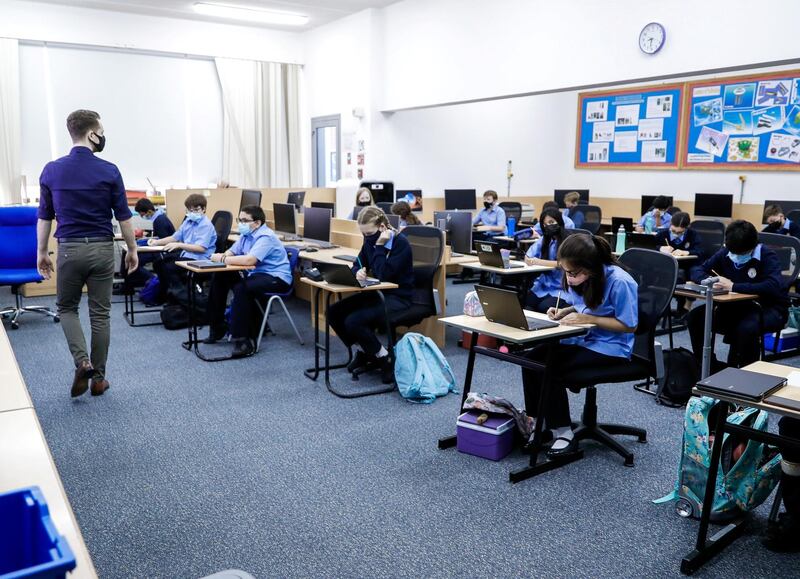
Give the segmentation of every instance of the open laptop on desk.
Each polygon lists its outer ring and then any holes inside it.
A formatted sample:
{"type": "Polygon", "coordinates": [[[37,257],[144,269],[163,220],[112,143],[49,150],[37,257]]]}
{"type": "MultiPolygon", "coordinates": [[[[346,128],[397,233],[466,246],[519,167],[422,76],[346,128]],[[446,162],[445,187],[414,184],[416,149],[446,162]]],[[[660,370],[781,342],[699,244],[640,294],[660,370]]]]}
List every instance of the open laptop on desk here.
{"type": "Polygon", "coordinates": [[[474,245],[479,261],[482,265],[500,268],[501,269],[512,269],[524,267],[524,264],[509,261],[507,268],[502,257],[500,246],[496,243],[481,241],[475,241],[474,245]]]}
{"type": "Polygon", "coordinates": [[[709,288],[705,286],[691,282],[676,285],[676,289],[685,291],[695,293],[699,296],[705,296],[709,289],[711,289],[712,295],[722,295],[727,294],[730,292],[724,289],[720,289],[709,288]]]}
{"type": "Polygon", "coordinates": [[[787,379],[783,377],[765,374],[729,367],[697,383],[697,389],[704,393],[732,396],[759,403],[764,397],[768,396],[786,384],[787,379]]]}
{"type": "Polygon", "coordinates": [[[559,322],[526,316],[520,302],[516,291],[481,285],[474,285],[486,318],[492,322],[524,330],[531,331],[560,326],[559,322]]]}
{"type": "Polygon", "coordinates": [[[366,287],[380,284],[380,280],[373,278],[369,278],[363,283],[358,280],[355,274],[349,266],[342,264],[316,263],[315,265],[322,275],[324,280],[330,284],[340,285],[352,287],[366,287]]]}

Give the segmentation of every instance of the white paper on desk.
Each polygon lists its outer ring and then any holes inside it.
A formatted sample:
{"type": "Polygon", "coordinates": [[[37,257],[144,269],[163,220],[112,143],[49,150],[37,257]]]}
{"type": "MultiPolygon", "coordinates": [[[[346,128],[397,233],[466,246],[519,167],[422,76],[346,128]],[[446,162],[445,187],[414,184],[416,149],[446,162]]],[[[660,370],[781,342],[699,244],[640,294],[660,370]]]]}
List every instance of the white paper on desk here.
{"type": "Polygon", "coordinates": [[[788,376],[786,385],[793,387],[800,388],[800,371],[792,371],[788,376]]]}

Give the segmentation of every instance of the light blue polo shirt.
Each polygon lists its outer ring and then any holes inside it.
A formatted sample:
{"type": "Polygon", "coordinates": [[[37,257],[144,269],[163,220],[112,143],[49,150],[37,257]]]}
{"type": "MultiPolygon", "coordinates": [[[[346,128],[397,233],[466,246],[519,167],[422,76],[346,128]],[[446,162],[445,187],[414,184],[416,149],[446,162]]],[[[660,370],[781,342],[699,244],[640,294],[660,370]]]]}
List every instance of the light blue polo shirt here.
{"type": "Polygon", "coordinates": [[[205,252],[201,253],[197,253],[184,250],[181,254],[181,257],[197,260],[206,260],[210,258],[215,248],[217,237],[215,229],[209,218],[204,215],[202,219],[196,222],[186,219],[182,223],[178,230],[172,235],[176,242],[199,245],[205,248],[205,252]]]}
{"type": "Polygon", "coordinates": [[[484,208],[473,218],[473,225],[481,224],[489,226],[497,226],[502,225],[504,228],[502,232],[492,231],[485,232],[485,235],[491,236],[502,235],[507,235],[507,226],[506,215],[504,209],[498,205],[496,205],[488,210],[484,208]]]}
{"type": "MultiPolygon", "coordinates": [[[[560,291],[564,303],[567,304],[567,292],[562,290],[562,271],[559,267],[555,269],[541,273],[536,278],[531,290],[537,297],[542,298],[548,296],[558,297],[560,291]]],[[[557,261],[557,254],[556,239],[551,240],[547,257],[542,258],[542,251],[543,239],[539,238],[531,245],[526,254],[527,257],[545,259],[557,261]]]]}
{"type": "Polygon", "coordinates": [[[288,284],[292,284],[292,277],[288,255],[283,245],[272,230],[264,224],[250,234],[241,236],[229,250],[235,255],[251,255],[258,260],[254,269],[249,271],[248,275],[261,274],[269,274],[276,278],[280,279],[288,284]]]}
{"type": "MultiPolygon", "coordinates": [[[[562,217],[564,224],[564,229],[575,229],[576,226],[573,220],[568,216],[562,213],[562,217]]],[[[539,235],[543,235],[541,227],[540,222],[538,222],[532,227],[539,235]]]]}
{"type": "MultiPolygon", "coordinates": [[[[664,229],[670,227],[672,217],[670,213],[664,212],[661,217],[661,225],[655,229],[664,229]]],[[[644,227],[645,225],[645,221],[648,215],[653,215],[655,220],[652,210],[643,215],[639,220],[638,225],[644,227]]]]}
{"type": "MultiPolygon", "coordinates": [[[[605,266],[606,281],[602,303],[596,308],[591,309],[586,306],[581,295],[577,294],[571,287],[568,292],[569,298],[577,312],[598,316],[614,317],[628,327],[636,327],[638,323],[638,286],[631,276],[621,268],[615,265],[605,266]]],[[[575,344],[605,355],[630,359],[634,343],[634,333],[617,333],[595,327],[582,336],[562,340],[562,343],[575,344]]]]}

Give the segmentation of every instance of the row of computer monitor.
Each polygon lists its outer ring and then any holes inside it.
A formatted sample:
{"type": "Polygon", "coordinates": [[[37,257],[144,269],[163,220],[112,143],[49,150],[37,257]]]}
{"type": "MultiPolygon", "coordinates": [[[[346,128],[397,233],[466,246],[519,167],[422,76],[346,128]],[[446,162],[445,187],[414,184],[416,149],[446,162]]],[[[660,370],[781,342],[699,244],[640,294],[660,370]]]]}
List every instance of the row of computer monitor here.
{"type": "MultiPolygon", "coordinates": [[[[331,222],[333,215],[333,203],[312,202],[310,207],[304,208],[304,229],[302,239],[310,241],[330,242],[331,222]]],[[[273,203],[274,229],[277,233],[294,237],[297,236],[296,208],[293,203],[273,203]]],[[[387,215],[389,221],[395,228],[399,227],[399,215],[387,215]]]]}

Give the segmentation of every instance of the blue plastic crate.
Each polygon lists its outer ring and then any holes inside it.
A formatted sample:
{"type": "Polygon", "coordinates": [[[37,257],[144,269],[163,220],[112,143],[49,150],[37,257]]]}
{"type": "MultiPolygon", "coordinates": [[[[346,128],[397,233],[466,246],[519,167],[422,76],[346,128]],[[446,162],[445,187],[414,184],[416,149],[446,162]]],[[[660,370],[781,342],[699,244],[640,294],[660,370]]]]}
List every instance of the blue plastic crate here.
{"type": "Polygon", "coordinates": [[[775,334],[764,334],[764,347],[767,353],[774,351],[779,352],[783,352],[800,347],[800,334],[797,329],[791,328],[785,328],[780,333],[777,343],[777,348],[775,348],[775,334]]]}
{"type": "Polygon", "coordinates": [[[58,533],[50,517],[48,506],[39,487],[34,486],[0,494],[0,579],[35,578],[66,578],[66,573],[76,567],[75,557],[65,538],[58,533]]]}

